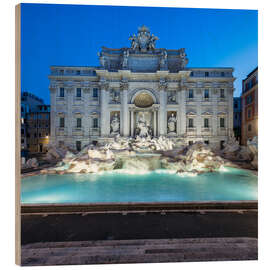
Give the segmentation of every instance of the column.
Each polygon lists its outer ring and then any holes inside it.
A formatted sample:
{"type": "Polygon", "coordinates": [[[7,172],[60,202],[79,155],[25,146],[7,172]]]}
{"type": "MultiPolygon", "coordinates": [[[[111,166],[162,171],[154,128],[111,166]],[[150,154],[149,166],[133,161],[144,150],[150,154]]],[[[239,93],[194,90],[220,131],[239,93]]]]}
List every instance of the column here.
{"type": "Polygon", "coordinates": [[[157,116],[156,117],[157,112],[155,108],[154,110],[153,114],[154,113],[153,127],[154,131],[153,129],[154,133],[153,131],[154,134],[154,137],[158,136],[157,135],[157,118],[156,120],[157,116]]]}
{"type": "MultiPolygon", "coordinates": [[[[218,133],[217,131],[218,127],[218,96],[215,94],[213,97],[213,103],[212,101],[213,110],[212,127],[212,132],[213,136],[215,136],[216,137],[218,133]]],[[[217,89],[214,89],[214,93],[217,93],[217,89]]]]}
{"type": "Polygon", "coordinates": [[[131,116],[131,121],[130,132],[130,136],[133,137],[134,135],[134,112],[132,108],[130,112],[131,116]]]}
{"type": "Polygon", "coordinates": [[[127,90],[126,87],[123,91],[122,96],[122,126],[123,136],[127,137],[129,132],[129,128],[128,130],[129,125],[128,120],[128,103],[127,90]]]}
{"type": "Polygon", "coordinates": [[[84,138],[88,144],[89,143],[90,143],[89,137],[90,133],[91,124],[89,112],[89,108],[90,92],[90,88],[83,88],[83,94],[82,98],[84,106],[84,113],[82,121],[82,126],[84,130],[84,138]]]}
{"type": "Polygon", "coordinates": [[[56,116],[56,88],[50,88],[50,101],[51,105],[50,116],[50,143],[56,143],[56,125],[57,125],[55,120],[56,116]]]}
{"type": "Polygon", "coordinates": [[[202,106],[202,89],[197,89],[196,92],[197,97],[196,98],[196,115],[197,113],[196,120],[196,124],[195,124],[197,136],[200,137],[202,136],[201,132],[202,122],[201,112],[202,106]]]}
{"type": "Polygon", "coordinates": [[[179,123],[180,131],[180,135],[184,135],[186,132],[186,92],[184,88],[182,88],[180,94],[180,102],[179,100],[180,108],[180,122],[182,123],[179,123]]]}
{"type": "Polygon", "coordinates": [[[73,96],[74,88],[67,88],[67,116],[65,120],[65,126],[67,127],[67,131],[68,139],[67,138],[68,143],[75,144],[72,137],[72,130],[74,122],[72,111],[73,100],[73,96]]]}
{"type": "Polygon", "coordinates": [[[159,135],[165,135],[166,133],[166,123],[165,119],[166,107],[165,93],[164,88],[161,88],[160,91],[160,102],[159,119],[159,135]]]}
{"type": "Polygon", "coordinates": [[[106,86],[102,85],[100,97],[100,125],[101,137],[105,137],[106,135],[106,92],[105,87],[106,86]]]}
{"type": "Polygon", "coordinates": [[[233,90],[235,89],[231,88],[229,88],[227,89],[228,97],[228,127],[227,125],[228,131],[228,136],[233,135],[233,90]]]}

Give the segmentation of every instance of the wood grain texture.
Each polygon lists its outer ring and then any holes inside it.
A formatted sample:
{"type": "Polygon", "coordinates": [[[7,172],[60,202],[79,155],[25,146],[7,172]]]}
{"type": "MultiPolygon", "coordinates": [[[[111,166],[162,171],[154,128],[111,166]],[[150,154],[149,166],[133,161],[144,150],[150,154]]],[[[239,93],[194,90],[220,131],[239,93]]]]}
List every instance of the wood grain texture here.
{"type": "Polygon", "coordinates": [[[21,220],[20,197],[20,171],[21,161],[20,152],[21,136],[20,132],[21,128],[20,114],[21,110],[20,111],[21,87],[21,4],[15,6],[15,92],[15,137],[15,262],[17,265],[21,265],[21,220]]]}

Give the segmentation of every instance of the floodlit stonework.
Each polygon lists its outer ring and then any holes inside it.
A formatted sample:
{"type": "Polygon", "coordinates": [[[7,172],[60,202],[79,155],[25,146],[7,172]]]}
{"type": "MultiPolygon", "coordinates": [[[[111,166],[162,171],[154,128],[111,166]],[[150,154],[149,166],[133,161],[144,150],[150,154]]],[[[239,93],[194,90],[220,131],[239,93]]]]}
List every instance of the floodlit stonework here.
{"type": "Polygon", "coordinates": [[[138,34],[130,36],[131,48],[112,49],[104,47],[98,54],[100,62],[100,67],[52,66],[50,75],[51,117],[51,142],[58,146],[63,144],[78,150],[91,143],[106,143],[113,142],[115,136],[128,137],[157,137],[162,136],[169,137],[173,140],[181,140],[186,144],[202,141],[214,148],[222,148],[233,133],[233,97],[234,85],[233,68],[186,68],[188,60],[184,49],[172,50],[160,48],[156,48],[157,37],[150,33],[147,27],[143,26],[138,29],[138,34]]]}

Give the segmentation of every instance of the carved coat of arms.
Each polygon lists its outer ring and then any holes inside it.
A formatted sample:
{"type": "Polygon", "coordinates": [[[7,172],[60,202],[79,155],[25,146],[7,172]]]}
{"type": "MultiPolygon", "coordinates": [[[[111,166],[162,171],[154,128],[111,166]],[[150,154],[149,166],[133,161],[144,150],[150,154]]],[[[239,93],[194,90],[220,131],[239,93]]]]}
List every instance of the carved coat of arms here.
{"type": "Polygon", "coordinates": [[[138,32],[137,37],[134,33],[129,39],[132,43],[131,44],[131,48],[134,50],[139,50],[143,52],[145,52],[150,49],[155,49],[155,41],[159,38],[153,35],[154,34],[150,35],[149,29],[145,26],[143,26],[138,28],[138,32]]]}

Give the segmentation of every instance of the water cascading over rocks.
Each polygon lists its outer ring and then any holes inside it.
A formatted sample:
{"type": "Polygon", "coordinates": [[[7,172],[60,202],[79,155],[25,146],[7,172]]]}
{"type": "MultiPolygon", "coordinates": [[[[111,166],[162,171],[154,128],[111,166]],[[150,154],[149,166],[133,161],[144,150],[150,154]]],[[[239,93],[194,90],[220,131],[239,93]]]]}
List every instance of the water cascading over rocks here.
{"type": "MultiPolygon", "coordinates": [[[[179,140],[163,137],[155,138],[147,137],[143,138],[139,137],[126,139],[122,137],[116,136],[113,142],[102,146],[89,145],[84,148],[77,154],[72,153],[68,148],[63,149],[51,148],[48,154],[53,155],[55,150],[55,156],[62,154],[58,168],[51,168],[49,173],[57,173],[61,174],[68,173],[97,173],[107,171],[124,171],[128,173],[143,173],[149,171],[160,169],[165,169],[177,173],[184,173],[188,172],[195,173],[209,172],[217,170],[226,163],[226,160],[216,154],[206,145],[202,142],[198,142],[192,145],[188,146],[179,140]]],[[[48,173],[48,170],[44,170],[43,173],[48,173]]]]}

